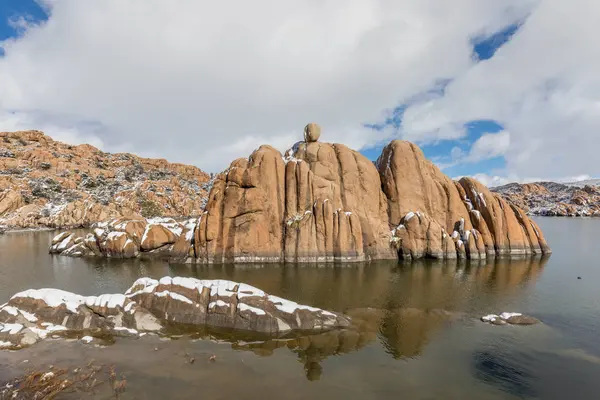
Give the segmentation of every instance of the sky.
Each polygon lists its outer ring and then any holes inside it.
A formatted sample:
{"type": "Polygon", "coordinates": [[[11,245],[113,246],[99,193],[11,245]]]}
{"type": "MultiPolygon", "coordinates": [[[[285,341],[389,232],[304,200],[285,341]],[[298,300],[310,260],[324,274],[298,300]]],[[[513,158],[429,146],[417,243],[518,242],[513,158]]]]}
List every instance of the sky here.
{"type": "Polygon", "coordinates": [[[246,157],[261,144],[270,144],[283,151],[302,138],[303,127],[310,121],[322,125],[322,141],[347,144],[374,161],[388,142],[399,139],[415,142],[450,177],[473,176],[490,186],[516,181],[556,180],[569,181],[600,176],[600,163],[596,157],[600,143],[600,23],[600,2],[581,0],[357,0],[233,0],[225,2],[198,0],[0,0],[0,131],[40,129],[57,140],[75,144],[89,143],[109,152],[124,151],[196,165],[210,173],[225,169],[234,158],[246,157]]]}

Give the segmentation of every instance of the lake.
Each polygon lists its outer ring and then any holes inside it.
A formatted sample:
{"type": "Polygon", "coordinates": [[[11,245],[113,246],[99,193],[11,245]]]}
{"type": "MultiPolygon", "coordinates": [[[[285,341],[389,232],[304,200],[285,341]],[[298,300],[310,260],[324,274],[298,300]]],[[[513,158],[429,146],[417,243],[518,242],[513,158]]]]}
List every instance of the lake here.
{"type": "MultiPolygon", "coordinates": [[[[0,304],[16,292],[30,288],[54,287],[85,295],[124,292],[137,277],[190,276],[205,279],[221,278],[247,283],[268,292],[300,303],[349,314],[361,322],[359,338],[349,339],[335,332],[292,339],[248,342],[235,335],[221,336],[206,332],[166,340],[155,336],[136,339],[119,338],[114,345],[100,347],[62,340],[42,342],[21,351],[0,353],[0,384],[28,369],[51,365],[71,367],[92,361],[114,365],[127,380],[127,390],[121,399],[256,398],[298,399],[313,398],[379,399],[397,397],[407,399],[595,399],[600,389],[600,299],[598,258],[600,219],[536,218],[553,250],[551,257],[514,260],[398,263],[388,262],[335,265],[169,265],[163,262],[132,260],[78,259],[48,255],[48,245],[55,232],[25,232],[0,235],[0,304]],[[533,326],[493,326],[478,321],[483,314],[520,311],[544,322],[533,326]]],[[[98,392],[90,398],[108,398],[107,392],[98,392]]],[[[81,398],[75,392],[70,398],[81,398]]]]}

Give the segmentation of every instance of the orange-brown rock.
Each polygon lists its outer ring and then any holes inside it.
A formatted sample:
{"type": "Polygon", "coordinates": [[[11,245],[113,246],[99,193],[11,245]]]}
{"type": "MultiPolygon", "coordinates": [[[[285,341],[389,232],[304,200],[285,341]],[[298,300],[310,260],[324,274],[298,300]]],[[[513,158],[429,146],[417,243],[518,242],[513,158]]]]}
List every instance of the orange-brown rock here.
{"type": "MultiPolygon", "coordinates": [[[[462,178],[460,182],[474,210],[479,212],[473,218],[480,227],[480,231],[485,235],[484,240],[490,247],[492,243],[495,254],[537,254],[549,252],[549,248],[541,231],[535,222],[528,218],[523,211],[516,206],[509,203],[499,195],[490,191],[482,184],[471,178],[462,178]],[[485,225],[485,229],[481,228],[485,225]]],[[[493,249],[488,248],[488,253],[493,249]]]]}
{"type": "MultiPolygon", "coordinates": [[[[284,155],[270,146],[261,146],[247,159],[236,159],[228,169],[216,177],[204,212],[199,219],[182,224],[171,224],[163,219],[155,225],[147,223],[142,239],[128,236],[135,244],[138,256],[158,256],[176,260],[205,263],[224,262],[322,262],[374,260],[378,259],[457,258],[482,259],[489,256],[541,254],[550,252],[540,229],[520,208],[508,202],[473,179],[464,178],[456,182],[444,175],[434,164],[427,160],[417,146],[403,141],[394,141],[385,147],[376,164],[343,145],[317,142],[318,137],[306,134],[306,141],[297,143],[284,155]]],[[[63,251],[79,243],[64,244],[65,237],[52,248],[63,247],[63,251]]],[[[304,132],[318,132],[318,126],[309,124],[304,132]]],[[[83,255],[78,246],[73,252],[83,255]]],[[[93,246],[86,246],[96,255],[93,246]]]]}
{"type": "Polygon", "coordinates": [[[436,258],[482,258],[488,255],[518,255],[546,253],[550,251],[540,229],[517,207],[510,204],[473,179],[467,178],[454,182],[446,176],[432,163],[425,158],[421,150],[413,144],[405,141],[392,141],[383,151],[377,162],[383,189],[388,199],[390,224],[398,226],[392,231],[392,241],[399,249],[400,257],[409,258],[431,257],[436,258]],[[454,245],[448,245],[449,231],[454,245]]]}
{"type": "Polygon", "coordinates": [[[202,213],[210,187],[209,176],[196,167],[170,163],[162,159],[146,159],[125,153],[115,154],[105,153],[90,145],[73,146],[58,142],[38,131],[0,132],[0,226],[16,228],[52,227],[56,228],[88,226],[94,223],[123,216],[134,219],[160,216],[187,217],[198,216],[202,213]]]}
{"type": "Polygon", "coordinates": [[[387,201],[381,187],[377,170],[371,161],[359,153],[340,144],[307,142],[296,145],[286,156],[287,161],[285,178],[286,196],[286,230],[285,257],[286,261],[316,261],[386,259],[396,257],[389,244],[389,227],[387,213],[387,201]]]}
{"type": "Polygon", "coordinates": [[[285,203],[285,190],[284,183],[285,165],[279,152],[270,146],[262,146],[247,159],[236,159],[227,170],[216,177],[205,212],[201,217],[199,225],[195,232],[195,252],[198,259],[203,262],[246,261],[282,261],[283,251],[285,203]]]}

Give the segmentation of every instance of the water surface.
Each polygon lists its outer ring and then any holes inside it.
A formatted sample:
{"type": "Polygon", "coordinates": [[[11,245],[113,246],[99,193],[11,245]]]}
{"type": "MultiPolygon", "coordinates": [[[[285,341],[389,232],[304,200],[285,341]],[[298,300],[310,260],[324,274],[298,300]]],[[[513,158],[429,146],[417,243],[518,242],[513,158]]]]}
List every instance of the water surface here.
{"type": "Polygon", "coordinates": [[[249,283],[267,292],[301,303],[350,314],[360,323],[359,336],[335,332],[287,340],[271,340],[248,343],[243,336],[222,336],[206,332],[165,342],[158,338],[122,339],[104,349],[74,342],[48,341],[18,352],[5,352],[0,355],[0,382],[36,365],[78,365],[89,360],[117,365],[128,381],[128,390],[122,398],[233,398],[342,398],[371,399],[397,397],[412,399],[522,399],[596,398],[600,385],[600,345],[598,341],[600,295],[596,237],[600,232],[600,220],[537,218],[554,252],[549,259],[496,260],[492,261],[400,264],[393,262],[335,265],[171,265],[161,262],[132,260],[76,259],[48,255],[47,246],[54,232],[12,233],[0,237],[0,304],[14,293],[29,288],[54,287],[86,295],[124,292],[138,276],[161,277],[167,275],[191,276],[206,279],[220,278],[249,283]],[[533,315],[545,323],[531,327],[493,326],[478,322],[481,315],[513,310],[533,315]],[[206,361],[214,353],[217,362],[206,361]],[[189,356],[199,360],[190,365],[189,356]]]}

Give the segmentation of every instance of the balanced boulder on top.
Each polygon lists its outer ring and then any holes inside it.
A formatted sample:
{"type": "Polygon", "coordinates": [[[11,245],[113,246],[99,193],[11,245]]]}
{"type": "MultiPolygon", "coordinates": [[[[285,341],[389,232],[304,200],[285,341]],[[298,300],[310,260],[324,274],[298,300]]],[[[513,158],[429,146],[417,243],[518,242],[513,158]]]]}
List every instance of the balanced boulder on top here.
{"type": "Polygon", "coordinates": [[[319,140],[321,133],[321,128],[318,124],[314,123],[310,123],[308,124],[307,124],[304,130],[304,138],[305,142],[316,142],[319,140]]]}

